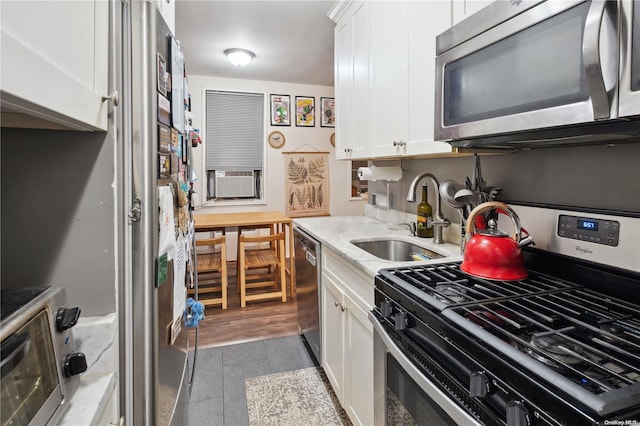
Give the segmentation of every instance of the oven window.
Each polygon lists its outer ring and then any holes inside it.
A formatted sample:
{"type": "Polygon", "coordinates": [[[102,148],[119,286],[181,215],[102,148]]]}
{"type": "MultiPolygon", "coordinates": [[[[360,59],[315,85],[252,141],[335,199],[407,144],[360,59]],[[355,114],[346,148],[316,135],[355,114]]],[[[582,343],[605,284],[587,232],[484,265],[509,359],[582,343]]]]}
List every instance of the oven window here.
{"type": "Polygon", "coordinates": [[[1,424],[27,424],[35,417],[51,395],[59,385],[57,370],[47,311],[43,310],[18,331],[2,342],[1,351],[1,424]]]}
{"type": "Polygon", "coordinates": [[[386,368],[386,418],[386,424],[389,426],[396,425],[400,426],[423,425],[429,424],[438,425],[457,425],[434,401],[432,401],[429,397],[402,368],[391,354],[387,353],[386,368]]]}

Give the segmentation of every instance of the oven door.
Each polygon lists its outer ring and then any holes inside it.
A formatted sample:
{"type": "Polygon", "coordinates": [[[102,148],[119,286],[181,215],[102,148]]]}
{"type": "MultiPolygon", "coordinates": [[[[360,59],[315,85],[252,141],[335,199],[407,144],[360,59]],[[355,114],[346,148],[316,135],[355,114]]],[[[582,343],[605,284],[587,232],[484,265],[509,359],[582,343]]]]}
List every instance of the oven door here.
{"type": "Polygon", "coordinates": [[[640,3],[632,0],[621,0],[621,21],[620,25],[621,39],[620,80],[619,87],[619,116],[624,117],[636,115],[640,115],[640,3]]]}
{"type": "Polygon", "coordinates": [[[371,312],[369,318],[374,327],[374,407],[375,425],[420,425],[427,424],[450,425],[481,425],[453,400],[444,393],[423,374],[390,338],[385,331],[383,326],[371,312]]]}
{"type": "Polygon", "coordinates": [[[43,309],[22,327],[12,334],[3,338],[1,345],[1,378],[0,382],[1,402],[1,424],[18,424],[22,425],[33,424],[46,424],[59,407],[63,400],[62,388],[51,333],[52,327],[49,323],[48,309],[43,309]]]}
{"type": "Polygon", "coordinates": [[[447,141],[471,139],[517,132],[529,132],[559,126],[588,123],[617,116],[616,88],[618,77],[617,2],[583,1],[546,1],[531,7],[526,3],[497,1],[439,36],[438,41],[439,54],[436,58],[436,96],[435,139],[447,141]],[[522,7],[530,8],[520,13],[522,7]],[[477,28],[485,28],[479,34],[477,28]],[[492,22],[500,17],[502,21],[492,22]]]}

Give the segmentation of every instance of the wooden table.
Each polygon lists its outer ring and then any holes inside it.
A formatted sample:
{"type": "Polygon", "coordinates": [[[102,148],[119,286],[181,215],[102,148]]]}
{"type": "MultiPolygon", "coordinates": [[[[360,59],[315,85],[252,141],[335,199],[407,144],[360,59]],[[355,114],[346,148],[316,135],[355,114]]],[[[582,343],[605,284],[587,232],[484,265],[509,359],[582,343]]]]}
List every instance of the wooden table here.
{"type": "Polygon", "coordinates": [[[289,267],[287,272],[290,278],[290,296],[295,298],[295,273],[294,246],[292,224],[292,219],[278,211],[262,211],[258,212],[223,213],[201,214],[194,214],[195,228],[195,232],[211,232],[223,228],[241,227],[248,226],[270,225],[275,224],[277,232],[283,232],[288,229],[289,236],[288,241],[289,263],[289,267]]]}

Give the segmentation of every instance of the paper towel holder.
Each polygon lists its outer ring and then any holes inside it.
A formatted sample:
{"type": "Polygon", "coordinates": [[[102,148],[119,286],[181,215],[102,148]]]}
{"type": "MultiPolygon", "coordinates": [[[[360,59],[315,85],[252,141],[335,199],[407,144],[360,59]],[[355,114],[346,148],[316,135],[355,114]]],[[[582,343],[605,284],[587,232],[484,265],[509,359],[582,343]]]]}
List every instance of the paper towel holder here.
{"type": "Polygon", "coordinates": [[[363,167],[358,168],[358,178],[361,180],[368,180],[375,181],[379,180],[394,181],[399,181],[402,177],[402,167],[379,167],[375,166],[363,167]]]}

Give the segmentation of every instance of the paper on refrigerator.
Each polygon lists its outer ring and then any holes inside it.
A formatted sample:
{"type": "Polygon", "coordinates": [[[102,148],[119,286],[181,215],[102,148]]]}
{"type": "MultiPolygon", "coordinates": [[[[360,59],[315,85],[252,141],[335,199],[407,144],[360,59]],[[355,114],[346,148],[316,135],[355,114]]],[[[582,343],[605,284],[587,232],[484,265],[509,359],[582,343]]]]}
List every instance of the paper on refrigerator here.
{"type": "Polygon", "coordinates": [[[159,231],[159,241],[158,256],[160,257],[166,253],[169,261],[175,257],[176,245],[175,231],[174,208],[174,198],[170,186],[159,186],[158,190],[160,214],[159,219],[160,228],[159,231]]]}

